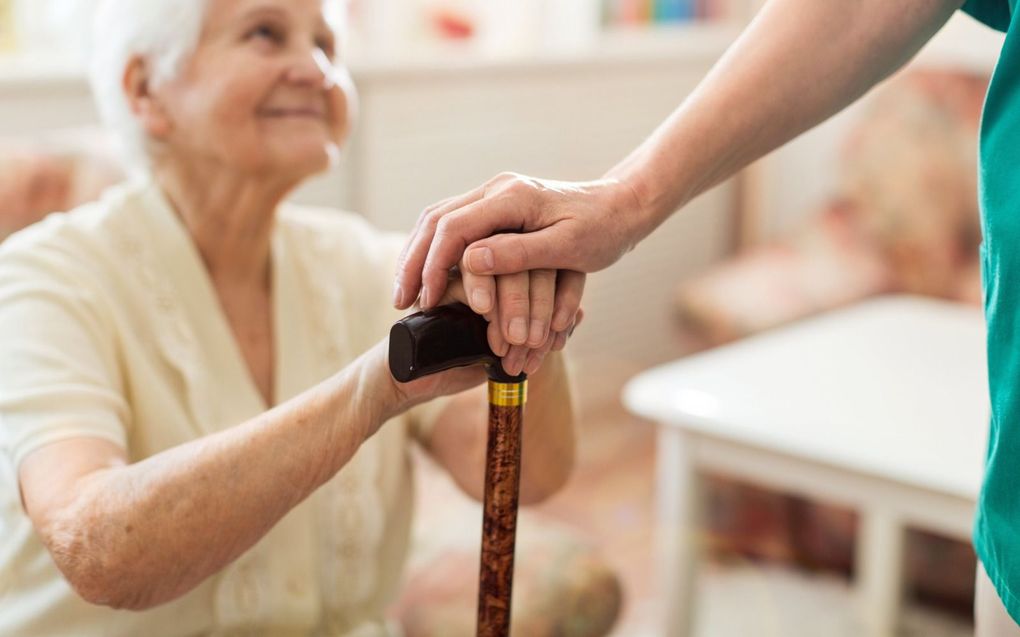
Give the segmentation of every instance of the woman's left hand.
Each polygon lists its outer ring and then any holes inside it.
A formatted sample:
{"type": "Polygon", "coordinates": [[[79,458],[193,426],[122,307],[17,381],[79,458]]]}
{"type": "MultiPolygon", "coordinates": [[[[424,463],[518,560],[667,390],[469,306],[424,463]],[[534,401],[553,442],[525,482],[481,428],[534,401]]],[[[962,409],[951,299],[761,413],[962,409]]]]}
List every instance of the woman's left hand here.
{"type": "Polygon", "coordinates": [[[504,370],[509,374],[516,375],[522,372],[532,374],[539,369],[548,352],[562,350],[573,331],[583,318],[583,310],[579,307],[585,281],[585,274],[571,271],[542,270],[495,276],[472,275],[464,266],[452,271],[446,292],[440,304],[455,302],[465,303],[489,321],[488,337],[490,348],[501,357],[504,370]],[[504,333],[509,333],[516,343],[510,343],[503,337],[504,333]],[[520,316],[530,316],[530,325],[524,320],[520,316]]]}

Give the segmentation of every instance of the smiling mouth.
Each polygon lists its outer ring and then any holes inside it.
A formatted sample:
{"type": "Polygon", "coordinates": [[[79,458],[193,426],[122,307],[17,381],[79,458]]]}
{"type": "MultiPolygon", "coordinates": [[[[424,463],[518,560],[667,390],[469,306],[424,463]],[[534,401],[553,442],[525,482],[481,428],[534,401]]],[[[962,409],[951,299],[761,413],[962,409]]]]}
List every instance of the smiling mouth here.
{"type": "Polygon", "coordinates": [[[262,116],[273,118],[295,118],[324,119],[325,115],[324,111],[314,108],[275,108],[262,111],[262,116]]]}

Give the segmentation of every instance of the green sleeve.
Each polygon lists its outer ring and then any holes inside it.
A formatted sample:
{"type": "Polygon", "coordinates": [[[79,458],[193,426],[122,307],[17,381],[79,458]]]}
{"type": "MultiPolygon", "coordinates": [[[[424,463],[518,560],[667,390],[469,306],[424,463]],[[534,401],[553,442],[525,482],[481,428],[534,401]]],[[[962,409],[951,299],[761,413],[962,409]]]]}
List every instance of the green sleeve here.
{"type": "Polygon", "coordinates": [[[1011,11],[1007,0],[966,0],[961,9],[979,21],[994,29],[1004,32],[1008,30],[1011,19],[1011,11]]]}

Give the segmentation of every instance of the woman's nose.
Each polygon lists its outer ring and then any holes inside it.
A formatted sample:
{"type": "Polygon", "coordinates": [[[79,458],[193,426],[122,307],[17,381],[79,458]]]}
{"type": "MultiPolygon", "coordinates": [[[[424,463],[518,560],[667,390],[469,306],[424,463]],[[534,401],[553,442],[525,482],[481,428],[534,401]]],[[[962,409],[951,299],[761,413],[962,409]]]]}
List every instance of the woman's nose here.
{"type": "Polygon", "coordinates": [[[310,51],[297,56],[288,73],[288,78],[293,82],[304,85],[315,86],[321,86],[328,89],[336,85],[336,69],[334,64],[320,48],[315,48],[310,51]]]}

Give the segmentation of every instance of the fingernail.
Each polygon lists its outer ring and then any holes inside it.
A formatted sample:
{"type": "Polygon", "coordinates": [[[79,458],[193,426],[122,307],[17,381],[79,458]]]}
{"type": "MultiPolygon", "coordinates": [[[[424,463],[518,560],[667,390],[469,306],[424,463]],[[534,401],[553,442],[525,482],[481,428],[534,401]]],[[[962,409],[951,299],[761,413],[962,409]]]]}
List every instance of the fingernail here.
{"type": "Polygon", "coordinates": [[[505,372],[513,377],[519,373],[515,371],[517,364],[517,360],[516,355],[512,357],[508,356],[504,357],[502,364],[505,372]]]}
{"type": "Polygon", "coordinates": [[[517,355],[517,356],[514,360],[513,370],[514,375],[519,375],[524,371],[524,367],[526,362],[526,355],[522,353],[517,355]]]}
{"type": "Polygon", "coordinates": [[[524,372],[530,375],[534,374],[537,370],[540,365],[540,362],[537,356],[533,355],[530,355],[524,368],[524,372]]]}
{"type": "Polygon", "coordinates": [[[516,318],[511,320],[509,328],[509,340],[515,344],[524,344],[528,336],[526,321],[522,318],[516,318]]]}
{"type": "Polygon", "coordinates": [[[532,320],[530,335],[527,342],[533,347],[537,347],[541,345],[544,339],[546,328],[544,322],[537,320],[532,320]]]}
{"type": "Polygon", "coordinates": [[[486,289],[477,288],[472,291],[472,302],[476,311],[483,312],[488,312],[491,308],[491,295],[486,289]]]}
{"type": "Polygon", "coordinates": [[[429,306],[429,288],[422,288],[421,294],[421,298],[418,299],[418,305],[420,305],[422,310],[427,310],[429,306]]]}
{"type": "Polygon", "coordinates": [[[393,305],[398,306],[402,305],[403,297],[403,291],[401,286],[399,282],[395,282],[393,290],[393,305]]]}
{"type": "Polygon", "coordinates": [[[492,271],[495,266],[493,254],[490,248],[484,247],[472,249],[470,252],[469,261],[472,271],[477,274],[484,274],[492,271]]]}

